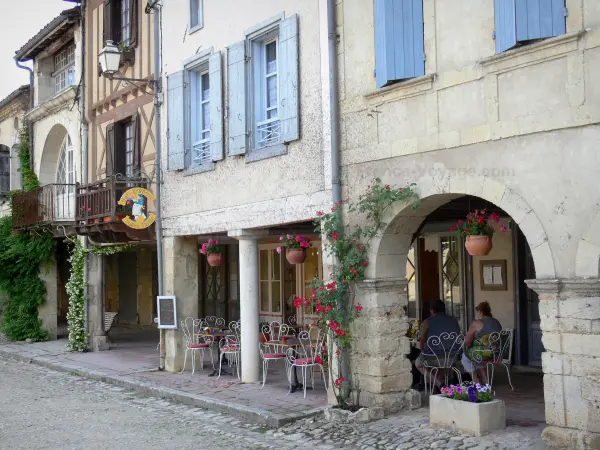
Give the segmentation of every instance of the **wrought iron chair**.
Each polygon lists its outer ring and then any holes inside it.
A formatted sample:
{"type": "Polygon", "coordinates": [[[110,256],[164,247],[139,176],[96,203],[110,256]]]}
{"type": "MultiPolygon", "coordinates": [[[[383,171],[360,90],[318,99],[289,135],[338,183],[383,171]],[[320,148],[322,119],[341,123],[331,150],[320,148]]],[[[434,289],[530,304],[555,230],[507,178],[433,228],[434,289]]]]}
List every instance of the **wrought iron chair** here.
{"type": "Polygon", "coordinates": [[[281,338],[284,336],[288,329],[286,325],[281,325],[277,322],[272,322],[271,324],[263,326],[261,330],[264,342],[259,342],[259,349],[261,357],[263,361],[263,381],[261,389],[264,388],[267,376],[269,362],[283,360],[286,364],[286,373],[288,373],[286,355],[281,346],[281,338]],[[277,324],[276,329],[274,329],[274,324],[277,324]]]}
{"type": "Polygon", "coordinates": [[[494,332],[488,335],[488,346],[483,349],[470,349],[468,352],[470,359],[479,365],[486,365],[489,386],[493,386],[494,371],[495,365],[502,365],[506,368],[509,384],[514,391],[511,379],[509,367],[512,349],[513,333],[513,329],[504,329],[500,332],[494,332]]]}
{"type": "Polygon", "coordinates": [[[447,386],[449,383],[449,370],[454,371],[458,375],[459,384],[462,384],[462,378],[460,370],[455,366],[459,360],[462,352],[465,336],[459,333],[454,332],[452,333],[442,333],[437,336],[431,336],[427,339],[425,351],[423,354],[424,358],[423,367],[429,370],[429,382],[425,374],[425,390],[426,394],[429,386],[429,393],[432,394],[437,373],[441,368],[444,372],[444,381],[447,386]]]}
{"type": "Polygon", "coordinates": [[[190,317],[188,317],[180,322],[183,330],[186,348],[183,367],[181,372],[182,374],[185,370],[188,352],[192,352],[192,375],[195,371],[196,352],[200,352],[201,362],[201,367],[203,370],[204,352],[208,348],[214,370],[214,360],[211,349],[213,340],[209,337],[200,337],[196,336],[202,326],[202,322],[201,319],[197,319],[190,317]]]}
{"type": "Polygon", "coordinates": [[[227,358],[230,368],[235,362],[236,366],[236,371],[238,379],[240,379],[240,360],[241,348],[240,321],[235,322],[235,321],[229,324],[232,334],[224,336],[219,342],[219,349],[220,353],[219,360],[219,373],[217,378],[221,377],[221,369],[224,355],[227,355],[227,358]]]}
{"type": "Polygon", "coordinates": [[[207,316],[204,320],[206,324],[206,326],[213,328],[223,328],[225,325],[225,321],[223,318],[214,316],[207,316]]]}
{"type": "Polygon", "coordinates": [[[325,389],[327,393],[327,382],[323,366],[323,355],[325,334],[319,328],[316,336],[316,340],[311,340],[311,330],[307,331],[301,331],[298,336],[299,342],[299,346],[295,348],[289,348],[287,351],[288,378],[290,385],[290,394],[292,387],[292,380],[291,371],[300,366],[302,373],[302,382],[304,390],[304,398],[306,398],[306,382],[308,369],[310,368],[311,377],[313,390],[314,390],[314,378],[312,370],[315,366],[320,368],[323,378],[325,389]]]}

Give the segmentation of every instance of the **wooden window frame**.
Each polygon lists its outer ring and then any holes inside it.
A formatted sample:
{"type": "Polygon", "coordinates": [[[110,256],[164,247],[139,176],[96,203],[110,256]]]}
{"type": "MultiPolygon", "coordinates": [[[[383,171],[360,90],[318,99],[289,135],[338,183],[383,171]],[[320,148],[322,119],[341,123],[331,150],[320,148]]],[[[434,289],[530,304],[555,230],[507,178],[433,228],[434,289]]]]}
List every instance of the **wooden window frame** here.
{"type": "Polygon", "coordinates": [[[107,160],[110,164],[107,168],[107,175],[111,176],[119,174],[123,176],[127,176],[126,172],[125,133],[125,126],[131,123],[133,134],[133,164],[132,175],[135,177],[141,169],[141,151],[140,147],[139,114],[137,113],[120,121],[108,125],[106,134],[107,160]]]}
{"type": "MultiPolygon", "coordinates": [[[[121,16],[122,0],[104,0],[103,35],[103,39],[104,45],[110,39],[115,45],[122,41],[122,23],[121,16]]],[[[128,48],[133,49],[137,46],[138,42],[139,28],[140,4],[139,0],[129,0],[129,28],[130,34],[128,48]]]]}

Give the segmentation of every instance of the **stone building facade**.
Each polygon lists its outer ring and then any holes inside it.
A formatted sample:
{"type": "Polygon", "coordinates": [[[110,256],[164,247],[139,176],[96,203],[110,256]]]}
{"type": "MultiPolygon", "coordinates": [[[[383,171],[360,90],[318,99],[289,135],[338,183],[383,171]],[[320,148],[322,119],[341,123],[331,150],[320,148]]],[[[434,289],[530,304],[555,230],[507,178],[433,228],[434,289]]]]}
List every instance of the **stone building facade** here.
{"type": "Polygon", "coordinates": [[[544,437],[554,443],[573,448],[599,448],[600,430],[596,350],[599,335],[594,325],[598,317],[600,243],[597,232],[600,214],[595,170],[598,160],[600,101],[595,81],[600,67],[600,8],[590,0],[566,0],[565,8],[552,1],[554,9],[539,13],[553,25],[536,35],[534,13],[500,8],[512,2],[446,0],[378,1],[341,0],[337,4],[338,15],[344,200],[353,202],[375,176],[390,184],[416,183],[423,202],[417,212],[399,204],[389,216],[386,232],[375,240],[363,293],[365,310],[355,332],[358,339],[369,338],[369,346],[358,347],[351,361],[367,402],[393,409],[414,405],[409,363],[404,356],[410,348],[406,337],[409,282],[405,268],[416,235],[422,233],[420,226],[442,207],[467,195],[503,212],[513,228],[524,236],[535,271],[535,279],[515,279],[529,295],[538,295],[543,349],[541,353],[547,424],[544,437]],[[403,16],[394,16],[393,7],[402,4],[412,42],[395,39],[406,47],[390,49],[395,38],[389,20],[403,20],[403,16]],[[405,61],[393,63],[394,50],[396,58],[404,53],[405,61]]]}

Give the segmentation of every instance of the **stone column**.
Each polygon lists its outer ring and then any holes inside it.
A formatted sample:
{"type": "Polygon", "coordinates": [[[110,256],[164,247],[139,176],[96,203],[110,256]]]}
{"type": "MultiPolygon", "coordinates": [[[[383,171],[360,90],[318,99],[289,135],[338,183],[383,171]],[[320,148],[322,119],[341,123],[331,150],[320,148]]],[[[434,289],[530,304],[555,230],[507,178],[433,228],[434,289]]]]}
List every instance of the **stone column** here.
{"type": "Polygon", "coordinates": [[[243,383],[252,383],[260,380],[259,330],[260,315],[259,300],[259,262],[258,239],[268,234],[258,230],[237,230],[229,233],[229,235],[239,240],[240,293],[241,342],[241,378],[243,383]]]}
{"type": "Polygon", "coordinates": [[[355,300],[363,305],[363,310],[353,325],[354,338],[351,355],[351,368],[355,382],[359,384],[361,404],[372,407],[382,407],[388,412],[420,407],[420,393],[410,389],[412,382],[411,365],[406,356],[410,351],[410,345],[407,337],[408,321],[404,307],[408,305],[407,292],[407,279],[389,278],[387,279],[367,279],[358,286],[355,300]]]}
{"type": "Polygon", "coordinates": [[[88,254],[88,330],[90,338],[89,342],[92,351],[102,351],[109,350],[109,346],[108,339],[104,330],[104,296],[105,288],[104,265],[105,257],[102,255],[88,254]]]}
{"type": "Polygon", "coordinates": [[[165,330],[165,342],[166,348],[165,369],[170,372],[177,372],[182,371],[186,347],[181,322],[187,317],[198,318],[198,271],[199,249],[196,237],[176,237],[170,236],[163,239],[164,273],[164,295],[176,295],[177,320],[178,328],[173,330],[165,330]]]}
{"type": "Polygon", "coordinates": [[[40,277],[43,281],[46,289],[45,304],[38,306],[38,315],[41,322],[41,326],[47,330],[49,339],[53,340],[57,339],[57,333],[58,329],[57,322],[58,294],[58,277],[57,264],[54,258],[50,263],[40,268],[40,277]]]}
{"type": "Polygon", "coordinates": [[[542,435],[545,440],[559,447],[585,449],[600,449],[600,278],[581,279],[528,280],[527,285],[539,294],[539,308],[541,320],[542,336],[545,351],[542,355],[542,360],[544,375],[544,395],[547,426],[542,435]]]}

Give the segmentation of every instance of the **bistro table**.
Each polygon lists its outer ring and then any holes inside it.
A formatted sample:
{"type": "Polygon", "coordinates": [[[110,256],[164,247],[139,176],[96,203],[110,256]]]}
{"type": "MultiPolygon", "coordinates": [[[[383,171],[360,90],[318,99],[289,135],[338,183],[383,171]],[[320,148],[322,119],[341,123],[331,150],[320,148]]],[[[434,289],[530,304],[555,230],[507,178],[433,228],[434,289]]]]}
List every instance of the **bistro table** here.
{"type": "MultiPolygon", "coordinates": [[[[270,346],[279,347],[287,349],[292,348],[295,349],[302,345],[309,345],[316,342],[309,339],[301,339],[293,337],[289,337],[285,340],[269,341],[264,344],[270,346]]],[[[303,385],[298,382],[297,374],[296,370],[297,366],[293,366],[294,379],[294,383],[291,387],[290,393],[294,393],[298,389],[303,388],[303,385]]],[[[287,350],[286,351],[286,360],[287,358],[287,350]]],[[[313,389],[308,387],[307,387],[307,389],[313,389]]]]}
{"type": "MultiPolygon", "coordinates": [[[[204,332],[195,334],[196,338],[202,337],[209,338],[216,338],[212,341],[217,343],[217,363],[218,364],[220,360],[221,352],[219,343],[221,339],[227,336],[231,336],[235,337],[235,333],[229,329],[215,328],[210,328],[211,331],[205,330],[204,332]]],[[[213,371],[207,376],[213,377],[220,373],[215,367],[213,371]]],[[[225,369],[221,368],[221,374],[230,375],[234,375],[225,369]]],[[[227,358],[222,362],[227,364],[227,358]]]]}

